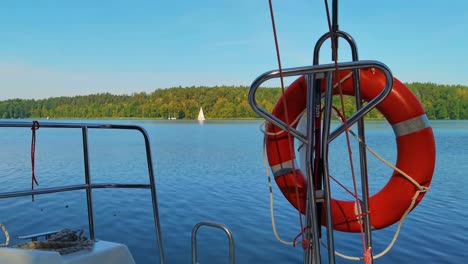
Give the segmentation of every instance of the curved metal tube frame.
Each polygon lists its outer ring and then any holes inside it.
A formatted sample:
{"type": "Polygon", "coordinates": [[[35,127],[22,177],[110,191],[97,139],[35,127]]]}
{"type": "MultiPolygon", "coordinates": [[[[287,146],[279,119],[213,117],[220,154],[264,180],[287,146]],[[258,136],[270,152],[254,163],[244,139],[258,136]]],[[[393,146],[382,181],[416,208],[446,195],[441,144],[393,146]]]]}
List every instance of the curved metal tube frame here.
{"type": "Polygon", "coordinates": [[[229,229],[224,226],[220,224],[209,222],[201,222],[197,224],[196,224],[192,230],[192,262],[193,264],[197,264],[197,238],[196,240],[198,229],[202,226],[206,226],[218,228],[224,231],[226,234],[228,238],[229,242],[229,251],[230,263],[233,264],[235,263],[235,249],[234,238],[232,234],[229,229]]]}
{"type": "MultiPolygon", "coordinates": [[[[333,29],[333,33],[328,32],[323,35],[317,42],[314,49],[314,65],[319,64],[319,58],[320,50],[324,42],[328,39],[335,41],[336,52],[338,52],[338,39],[341,38],[347,42],[351,50],[352,60],[357,61],[359,60],[358,55],[357,46],[352,36],[345,32],[338,30],[337,19],[338,6],[337,0],[333,2],[333,11],[336,12],[333,16],[334,20],[333,24],[337,26],[333,29]]],[[[365,143],[365,129],[363,118],[358,118],[357,124],[359,137],[361,140],[359,144],[360,168],[361,174],[362,204],[362,210],[365,212],[369,211],[369,201],[367,161],[367,157],[365,143]]],[[[366,213],[363,218],[366,248],[372,248],[372,238],[370,220],[370,215],[366,213]]],[[[358,111],[362,106],[360,86],[360,78],[354,78],[355,96],[355,104],[358,111]]],[[[323,158],[323,164],[324,170],[323,174],[325,179],[324,182],[325,188],[329,188],[329,179],[327,159],[323,158]]],[[[327,239],[329,248],[334,248],[333,236],[332,231],[327,229],[328,238],[327,239]]],[[[328,157],[328,146],[324,140],[321,156],[324,157],[328,157]]],[[[359,76],[359,70],[354,68],[353,73],[354,76],[359,76]]],[[[331,125],[328,121],[324,126],[324,130],[331,125]]],[[[333,257],[329,250],[329,260],[333,257]]],[[[332,56],[332,60],[339,58],[332,56]]],[[[326,192],[326,195],[330,195],[330,192],[326,192]]],[[[339,54],[332,54],[337,56],[339,54]]],[[[325,120],[329,120],[326,117],[325,120]]]]}
{"type": "MultiPolygon", "coordinates": [[[[317,65],[283,69],[282,72],[283,77],[306,75],[308,77],[307,84],[308,95],[307,98],[307,113],[308,117],[307,132],[307,136],[296,129],[288,126],[287,124],[258,105],[255,98],[257,90],[264,82],[271,79],[280,77],[280,72],[277,70],[267,72],[259,76],[252,84],[249,90],[249,104],[256,113],[271,123],[284,130],[288,129],[295,138],[307,145],[307,160],[312,161],[312,156],[311,150],[313,147],[313,114],[315,109],[313,109],[314,100],[321,100],[314,97],[314,89],[321,89],[316,87],[315,79],[327,78],[325,93],[325,121],[322,133],[321,152],[320,154],[323,161],[324,173],[325,203],[330,205],[331,199],[330,186],[328,174],[328,165],[325,158],[328,154],[328,144],[345,131],[345,125],[341,124],[334,131],[330,133],[331,103],[333,84],[333,74],[336,69],[336,64],[326,64],[322,65],[317,65]]],[[[366,68],[375,68],[381,70],[384,74],[386,79],[386,83],[381,93],[369,102],[363,107],[359,104],[355,113],[347,119],[347,126],[349,127],[359,121],[360,127],[359,131],[363,133],[363,126],[362,122],[364,115],[377,106],[390,92],[393,85],[393,77],[390,70],[385,64],[375,61],[357,61],[357,54],[357,50],[351,37],[345,33],[339,32],[351,44],[353,56],[356,61],[341,63],[338,64],[338,70],[352,70],[354,75],[359,76],[359,69],[366,68]]],[[[306,215],[309,217],[307,223],[312,226],[312,236],[318,236],[320,227],[312,219],[317,219],[316,195],[315,192],[308,191],[308,205],[306,215]]],[[[332,223],[330,206],[327,206],[327,216],[326,220],[328,249],[329,253],[329,263],[335,263],[334,254],[334,244],[332,223]]],[[[304,259],[306,263],[320,263],[321,259],[320,254],[320,246],[317,237],[312,237],[313,241],[313,252],[317,253],[312,255],[311,250],[307,250],[304,259]]],[[[307,166],[308,190],[315,190],[311,178],[311,173],[310,162],[307,162],[307,166]]],[[[318,63],[318,51],[319,51],[321,44],[330,36],[327,34],[318,41],[314,54],[317,53],[314,59],[314,63],[318,63]]],[[[355,78],[356,100],[360,102],[359,82],[359,78],[355,78]]]]}
{"type": "MultiPolygon", "coordinates": [[[[92,193],[92,189],[113,188],[131,188],[150,189],[153,209],[153,215],[160,259],[160,263],[165,263],[165,260],[158,209],[156,193],[156,189],[149,137],[147,131],[142,127],[134,125],[92,124],[94,123],[68,123],[40,122],[40,128],[73,128],[82,130],[85,179],[85,184],[72,185],[46,188],[41,188],[30,191],[31,190],[8,192],[0,193],[0,199],[34,195],[46,194],[79,190],[86,190],[90,239],[95,240],[93,210],[92,193]],[[88,129],[114,129],[135,130],[140,132],[144,138],[149,180],[149,184],[103,183],[95,184],[91,183],[91,176],[89,168],[88,137],[88,129]]],[[[19,127],[29,128],[33,127],[31,122],[12,122],[4,121],[0,123],[0,127],[20,128],[19,127]]]]}
{"type": "MultiPolygon", "coordinates": [[[[348,126],[351,126],[370,111],[390,93],[393,83],[393,77],[389,68],[385,64],[375,61],[358,61],[354,62],[338,63],[338,70],[351,70],[365,68],[375,68],[381,70],[384,74],[386,78],[386,84],[381,93],[362,108],[350,117],[347,119],[348,126]]],[[[286,123],[279,119],[257,104],[255,96],[258,88],[266,81],[275,78],[279,78],[280,74],[278,70],[272,70],[261,75],[254,81],[250,87],[248,97],[249,103],[253,110],[260,116],[281,129],[286,130],[288,126],[286,123]]],[[[282,73],[284,77],[294,76],[309,75],[314,74],[316,78],[323,78],[327,72],[335,72],[335,64],[325,64],[323,65],[317,65],[291,68],[283,69],[282,73]]],[[[305,144],[309,144],[309,139],[302,133],[296,129],[292,128],[289,128],[292,135],[305,144]]],[[[334,140],[339,135],[344,132],[345,126],[340,124],[330,135],[330,141],[334,140]]]]}

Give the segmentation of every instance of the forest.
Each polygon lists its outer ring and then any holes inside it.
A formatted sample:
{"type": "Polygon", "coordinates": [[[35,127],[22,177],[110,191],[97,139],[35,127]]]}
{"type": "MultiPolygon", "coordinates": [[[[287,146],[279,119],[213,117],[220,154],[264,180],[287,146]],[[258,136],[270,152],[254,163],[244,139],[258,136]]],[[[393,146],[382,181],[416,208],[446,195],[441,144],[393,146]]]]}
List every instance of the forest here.
{"type": "MultiPolygon", "coordinates": [[[[27,118],[68,118],[91,119],[126,118],[165,119],[172,117],[179,119],[196,119],[200,108],[203,107],[206,119],[250,119],[259,117],[251,109],[247,101],[248,87],[236,86],[193,87],[176,87],[164,89],[156,89],[150,93],[141,92],[128,95],[116,95],[108,93],[102,93],[83,96],[63,97],[55,97],[44,99],[12,99],[0,101],[0,118],[6,119],[27,118]]],[[[407,87],[415,94],[425,109],[429,119],[468,119],[468,86],[456,85],[443,85],[431,83],[407,83],[407,87]]],[[[281,88],[260,88],[257,93],[257,103],[267,110],[271,110],[281,94],[281,88]]],[[[353,112],[352,97],[347,97],[345,101],[346,116],[353,112]]],[[[377,110],[373,110],[365,117],[375,119],[384,118],[377,110]]],[[[334,102],[339,102],[337,95],[334,102]]]]}

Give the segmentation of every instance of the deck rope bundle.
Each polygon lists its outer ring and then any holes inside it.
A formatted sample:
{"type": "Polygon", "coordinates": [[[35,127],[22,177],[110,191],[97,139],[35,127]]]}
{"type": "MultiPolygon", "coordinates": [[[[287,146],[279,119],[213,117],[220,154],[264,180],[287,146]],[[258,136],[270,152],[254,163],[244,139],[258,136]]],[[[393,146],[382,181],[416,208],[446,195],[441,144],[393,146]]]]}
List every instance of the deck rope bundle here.
{"type": "Polygon", "coordinates": [[[0,244],[0,247],[8,247],[8,246],[10,242],[10,237],[8,232],[6,228],[3,224],[0,223],[0,230],[1,228],[4,233],[5,237],[5,243],[0,244]]]}
{"type": "Polygon", "coordinates": [[[77,252],[83,250],[91,250],[94,245],[94,241],[82,236],[83,230],[79,230],[73,231],[69,229],[64,229],[52,235],[48,240],[44,241],[33,241],[26,243],[14,246],[15,248],[30,249],[44,250],[51,251],[56,251],[62,255],[77,252]]]}

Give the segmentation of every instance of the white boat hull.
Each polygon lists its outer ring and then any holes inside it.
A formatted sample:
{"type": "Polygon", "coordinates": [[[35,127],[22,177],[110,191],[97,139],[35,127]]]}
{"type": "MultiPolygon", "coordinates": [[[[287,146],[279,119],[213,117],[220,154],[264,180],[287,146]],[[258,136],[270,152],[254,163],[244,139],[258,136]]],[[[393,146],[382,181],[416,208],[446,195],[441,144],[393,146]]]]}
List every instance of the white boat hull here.
{"type": "Polygon", "coordinates": [[[51,251],[36,250],[12,248],[0,248],[0,263],[3,264],[86,264],[136,264],[131,254],[126,245],[105,241],[96,241],[92,250],[85,250],[65,255],[61,255],[57,252],[51,251]]]}

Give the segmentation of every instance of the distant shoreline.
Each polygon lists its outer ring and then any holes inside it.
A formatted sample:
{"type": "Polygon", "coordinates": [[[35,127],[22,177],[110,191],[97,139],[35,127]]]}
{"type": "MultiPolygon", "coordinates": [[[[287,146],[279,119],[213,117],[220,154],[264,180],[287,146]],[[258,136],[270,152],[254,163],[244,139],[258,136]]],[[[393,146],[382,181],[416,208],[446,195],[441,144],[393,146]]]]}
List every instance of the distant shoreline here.
{"type": "MultiPolygon", "coordinates": [[[[202,108],[206,119],[218,120],[233,119],[246,120],[259,118],[248,102],[248,87],[221,86],[223,87],[204,87],[174,88],[154,91],[150,93],[140,93],[122,96],[104,93],[85,96],[65,97],[58,97],[40,100],[13,99],[0,102],[0,118],[44,118],[81,119],[85,118],[94,119],[147,119],[160,120],[171,118],[190,120],[198,118],[200,108],[202,108]]],[[[468,119],[468,86],[450,86],[427,83],[410,83],[407,87],[422,105],[428,118],[432,120],[459,120],[468,119]]],[[[267,111],[271,112],[281,96],[281,88],[259,88],[256,95],[256,103],[267,111]]],[[[344,96],[344,114],[349,117],[355,110],[355,100],[350,96],[344,96]]],[[[382,113],[375,109],[366,114],[366,119],[375,119],[380,120],[385,118],[382,113]]],[[[340,105],[337,99],[335,104],[340,105]]]]}
{"type": "MultiPolygon", "coordinates": [[[[199,121],[196,119],[176,119],[154,118],[149,118],[127,117],[117,118],[113,117],[91,118],[77,118],[75,117],[71,118],[63,117],[55,118],[51,118],[47,119],[42,117],[38,118],[30,117],[32,118],[0,118],[4,120],[40,120],[52,122],[55,120],[155,120],[162,121],[167,120],[168,122],[187,121],[199,121]]],[[[266,119],[260,118],[209,118],[203,121],[231,120],[248,121],[260,121],[266,119]]],[[[429,119],[429,121],[468,121],[468,119],[429,119]]],[[[386,118],[365,118],[366,121],[386,121],[386,118]]],[[[339,120],[333,119],[334,122],[339,120]]]]}

